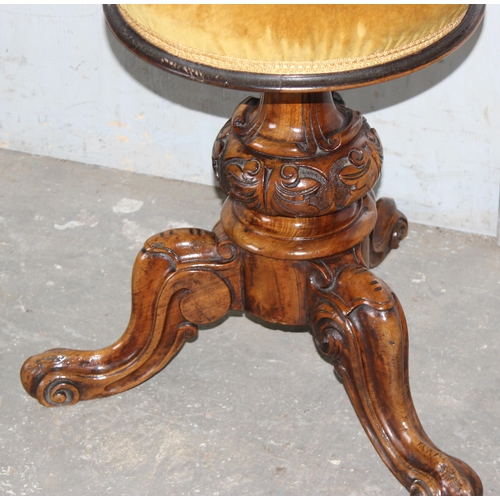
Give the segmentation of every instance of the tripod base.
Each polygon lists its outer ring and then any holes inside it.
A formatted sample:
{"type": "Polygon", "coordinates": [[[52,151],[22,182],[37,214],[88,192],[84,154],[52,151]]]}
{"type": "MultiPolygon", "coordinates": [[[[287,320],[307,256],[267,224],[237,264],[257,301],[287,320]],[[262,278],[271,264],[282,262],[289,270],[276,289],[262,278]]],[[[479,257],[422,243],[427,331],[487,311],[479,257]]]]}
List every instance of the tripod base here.
{"type": "Polygon", "coordinates": [[[223,207],[221,219],[212,232],[196,229],[177,229],[155,235],[147,241],[135,261],[132,278],[132,312],[128,328],[116,344],[94,351],[54,349],[27,359],[20,373],[26,391],[46,406],[74,404],[81,400],[106,397],[130,389],[159,372],[179,351],[187,339],[197,334],[197,325],[213,323],[231,310],[244,310],[264,320],[277,323],[309,326],[318,349],[333,362],[362,424],[377,451],[394,475],[414,495],[481,495],[482,483],[470,466],[440,451],[429,439],[420,425],[410,394],[408,375],[408,338],[404,314],[394,292],[368,269],[380,263],[407,233],[407,221],[390,199],[374,200],[371,190],[381,168],[382,149],[376,133],[360,115],[329,94],[287,95],[278,93],[244,101],[218,136],[214,149],[214,165],[222,186],[230,196],[223,207]]]}

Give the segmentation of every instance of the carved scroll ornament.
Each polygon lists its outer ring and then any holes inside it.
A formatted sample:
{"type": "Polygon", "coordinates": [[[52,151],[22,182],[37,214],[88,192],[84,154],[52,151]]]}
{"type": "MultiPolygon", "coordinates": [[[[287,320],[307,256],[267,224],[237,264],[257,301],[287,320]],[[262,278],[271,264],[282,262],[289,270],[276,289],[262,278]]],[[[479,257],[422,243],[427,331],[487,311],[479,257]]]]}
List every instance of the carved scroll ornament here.
{"type": "MultiPolygon", "coordinates": [[[[248,109],[259,105],[254,98],[241,104],[246,110],[235,113],[236,117],[225,125],[218,136],[213,149],[213,166],[222,188],[232,199],[243,204],[249,209],[270,215],[277,215],[294,217],[323,215],[337,211],[360,199],[371,189],[379,177],[383,158],[382,147],[377,134],[357,112],[346,111],[338,105],[343,114],[343,128],[330,137],[314,141],[314,154],[307,145],[312,141],[296,142],[292,145],[273,141],[268,137],[259,138],[259,132],[264,127],[251,121],[252,114],[248,109]],[[266,148],[264,153],[255,148],[261,145],[266,148]],[[273,156],[267,153],[269,148],[273,148],[273,156]],[[247,117],[246,121],[240,118],[242,114],[247,117]]],[[[303,124],[306,139],[319,129],[319,123],[308,121],[303,124]]],[[[262,112],[256,117],[265,123],[266,114],[262,112]]]]}

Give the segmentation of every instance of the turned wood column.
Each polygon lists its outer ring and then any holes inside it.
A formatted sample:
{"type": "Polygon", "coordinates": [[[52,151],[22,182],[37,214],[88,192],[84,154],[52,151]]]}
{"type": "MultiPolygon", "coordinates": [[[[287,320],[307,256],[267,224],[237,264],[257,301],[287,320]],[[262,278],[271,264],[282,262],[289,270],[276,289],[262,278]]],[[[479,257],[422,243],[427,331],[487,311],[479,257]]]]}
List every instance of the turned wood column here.
{"type": "MultiPolygon", "coordinates": [[[[345,107],[339,97],[335,101],[331,92],[311,93],[264,93],[261,99],[248,98],[241,103],[219,134],[214,146],[213,157],[215,172],[223,189],[231,199],[243,208],[266,216],[316,218],[338,212],[359,200],[368,193],[378,179],[382,163],[382,149],[380,141],[376,133],[359,113],[345,107]]],[[[322,225],[309,219],[310,224],[322,225]]]]}
{"type": "Polygon", "coordinates": [[[293,325],[308,324],[306,292],[306,261],[338,254],[354,247],[365,241],[372,231],[376,220],[376,207],[370,192],[379,175],[382,163],[382,149],[378,136],[359,113],[345,107],[340,99],[330,92],[311,93],[264,93],[261,99],[247,98],[236,110],[231,120],[223,127],[214,145],[213,164],[222,188],[229,196],[222,210],[221,221],[223,228],[233,242],[244,250],[243,269],[245,288],[245,309],[265,320],[293,325]]]}

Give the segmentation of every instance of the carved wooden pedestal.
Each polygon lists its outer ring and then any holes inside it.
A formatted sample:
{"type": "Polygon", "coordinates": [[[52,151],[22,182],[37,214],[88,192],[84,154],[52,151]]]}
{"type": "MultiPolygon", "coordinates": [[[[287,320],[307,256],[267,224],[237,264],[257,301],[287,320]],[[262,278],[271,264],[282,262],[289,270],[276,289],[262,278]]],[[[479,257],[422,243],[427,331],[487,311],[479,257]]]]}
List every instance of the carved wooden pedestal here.
{"type": "Polygon", "coordinates": [[[331,358],[365,430],[386,465],[412,494],[482,494],[481,481],[468,465],[443,453],[426,436],[415,412],[408,384],[408,341],[404,314],[394,293],[367,268],[378,265],[406,234],[407,221],[389,198],[375,203],[371,190],[381,171],[382,149],[377,134],[358,113],[345,107],[336,93],[265,93],[261,100],[249,98],[240,105],[215,142],[213,156],[215,172],[228,198],[222,210],[221,219],[212,232],[195,229],[176,229],[150,237],[136,259],[132,279],[133,306],[129,325],[123,336],[113,345],[98,351],[55,349],[27,359],[21,373],[24,388],[46,406],[73,404],[82,400],[109,396],[134,387],[162,369],[189,338],[196,334],[197,326],[218,320],[230,310],[245,310],[267,321],[291,325],[309,325],[318,348],[331,358]]]}

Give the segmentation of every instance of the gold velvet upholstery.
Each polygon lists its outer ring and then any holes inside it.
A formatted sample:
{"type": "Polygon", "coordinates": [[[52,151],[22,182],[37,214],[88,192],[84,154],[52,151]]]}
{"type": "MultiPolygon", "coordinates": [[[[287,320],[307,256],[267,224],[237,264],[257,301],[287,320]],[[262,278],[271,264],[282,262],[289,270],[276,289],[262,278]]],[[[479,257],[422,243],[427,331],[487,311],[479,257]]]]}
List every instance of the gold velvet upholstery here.
{"type": "Polygon", "coordinates": [[[441,39],[459,25],[467,10],[467,5],[346,5],[332,4],[310,5],[306,4],[282,5],[120,5],[120,11],[126,22],[142,37],[155,46],[177,57],[193,62],[220,69],[246,72],[284,75],[295,74],[335,73],[365,68],[387,63],[416,53],[441,39]]]}

